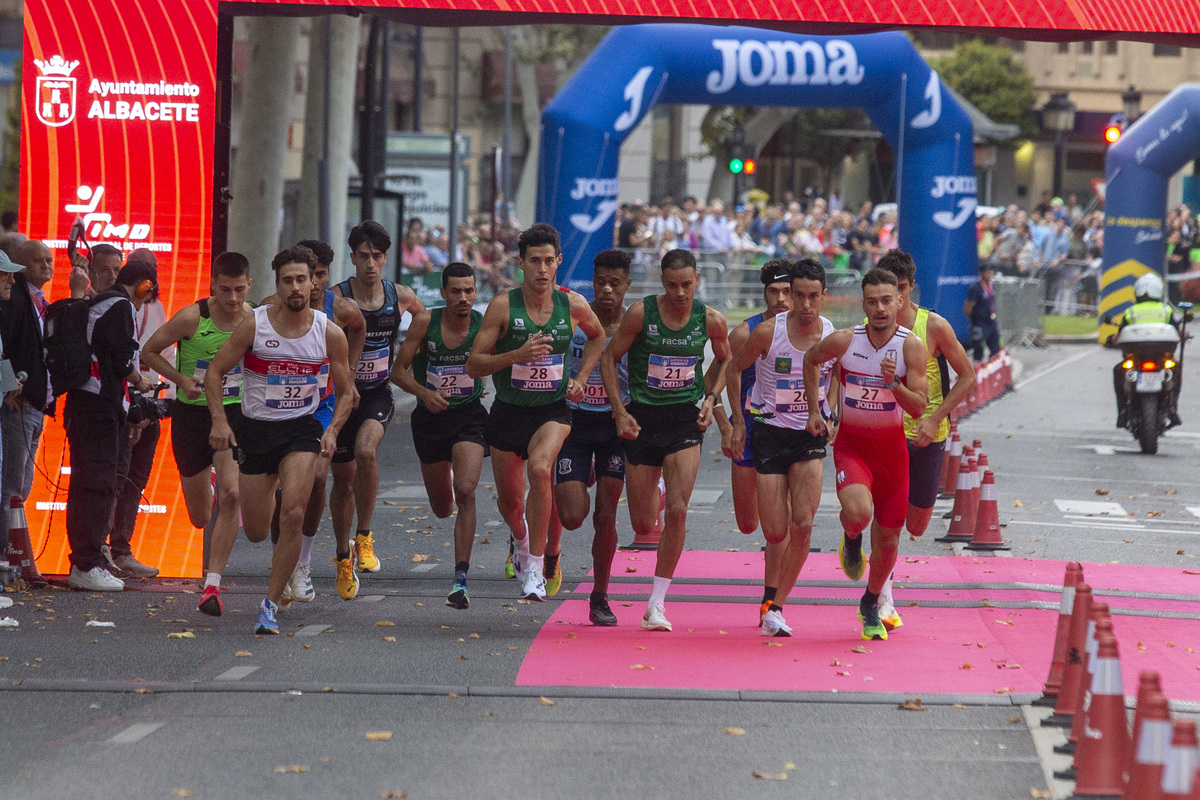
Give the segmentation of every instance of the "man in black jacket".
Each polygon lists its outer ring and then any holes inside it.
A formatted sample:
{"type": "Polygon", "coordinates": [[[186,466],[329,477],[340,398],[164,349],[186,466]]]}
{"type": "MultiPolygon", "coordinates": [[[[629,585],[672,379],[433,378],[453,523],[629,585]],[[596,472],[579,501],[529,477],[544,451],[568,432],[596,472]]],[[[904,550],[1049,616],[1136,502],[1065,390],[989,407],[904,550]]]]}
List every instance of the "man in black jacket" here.
{"type": "Polygon", "coordinates": [[[88,325],[88,337],[92,352],[91,378],[80,388],[67,393],[64,417],[72,469],[67,501],[67,531],[71,552],[70,588],[94,591],[121,591],[125,584],[106,569],[107,564],[101,549],[106,541],[117,493],[117,463],[121,434],[127,410],[126,391],[150,391],[154,384],[139,371],[137,340],[135,334],[134,313],[152,293],[157,271],[148,264],[136,262],[121,268],[115,285],[92,299],[88,325]]]}

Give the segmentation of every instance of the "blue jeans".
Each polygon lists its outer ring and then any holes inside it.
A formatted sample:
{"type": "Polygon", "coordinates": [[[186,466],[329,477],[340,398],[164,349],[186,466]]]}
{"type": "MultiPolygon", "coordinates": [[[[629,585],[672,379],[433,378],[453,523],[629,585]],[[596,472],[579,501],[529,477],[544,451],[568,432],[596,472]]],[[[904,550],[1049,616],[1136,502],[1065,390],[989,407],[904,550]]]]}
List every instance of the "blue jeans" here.
{"type": "Polygon", "coordinates": [[[0,405],[0,427],[3,457],[0,472],[0,501],[4,505],[0,512],[0,553],[4,552],[8,544],[8,510],[11,498],[17,497],[24,501],[30,493],[34,476],[36,454],[44,423],[44,414],[21,401],[20,410],[14,411],[6,405],[0,405]]]}

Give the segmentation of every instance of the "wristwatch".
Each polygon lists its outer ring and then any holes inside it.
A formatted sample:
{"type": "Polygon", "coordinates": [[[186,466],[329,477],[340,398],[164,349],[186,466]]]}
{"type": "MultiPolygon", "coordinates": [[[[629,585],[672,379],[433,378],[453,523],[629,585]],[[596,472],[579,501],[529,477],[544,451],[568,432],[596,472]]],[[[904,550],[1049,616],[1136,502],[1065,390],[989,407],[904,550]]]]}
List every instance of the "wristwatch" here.
{"type": "Polygon", "coordinates": [[[891,383],[884,384],[890,390],[895,390],[899,386],[901,382],[899,378],[894,375],[891,383]]]}
{"type": "Polygon", "coordinates": [[[705,395],[705,398],[712,397],[714,401],[714,407],[719,404],[720,400],[719,396],[714,392],[710,392],[705,395]]]}

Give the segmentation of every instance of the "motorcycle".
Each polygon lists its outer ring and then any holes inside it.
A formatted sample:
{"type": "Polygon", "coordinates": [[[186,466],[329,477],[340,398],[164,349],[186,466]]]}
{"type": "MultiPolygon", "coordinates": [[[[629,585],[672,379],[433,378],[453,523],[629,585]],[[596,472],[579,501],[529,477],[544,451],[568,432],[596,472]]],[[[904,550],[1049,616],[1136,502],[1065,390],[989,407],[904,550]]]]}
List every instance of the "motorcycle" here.
{"type": "MultiPolygon", "coordinates": [[[[1184,345],[1190,336],[1186,331],[1186,323],[1191,317],[1191,303],[1183,302],[1176,307],[1184,310],[1182,332],[1169,323],[1145,322],[1124,325],[1109,341],[1110,345],[1120,348],[1123,354],[1121,366],[1125,371],[1124,394],[1125,426],[1138,441],[1143,453],[1157,454],[1159,436],[1172,426],[1168,415],[1172,408],[1172,401],[1183,375],[1176,369],[1183,356],[1184,345]]],[[[1119,324],[1120,320],[1106,317],[1104,321],[1109,324],[1119,324]]]]}

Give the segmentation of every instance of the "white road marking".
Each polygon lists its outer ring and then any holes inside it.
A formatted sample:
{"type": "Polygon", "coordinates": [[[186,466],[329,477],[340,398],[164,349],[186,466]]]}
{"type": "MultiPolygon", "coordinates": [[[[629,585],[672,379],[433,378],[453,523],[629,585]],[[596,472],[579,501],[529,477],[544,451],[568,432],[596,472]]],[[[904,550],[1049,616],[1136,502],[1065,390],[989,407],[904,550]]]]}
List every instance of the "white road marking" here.
{"type": "Polygon", "coordinates": [[[214,680],[221,681],[235,681],[243,679],[260,668],[257,666],[240,666],[231,668],[216,676],[214,680]]]}
{"type": "Polygon", "coordinates": [[[131,744],[136,743],[153,733],[166,724],[165,722],[157,722],[155,723],[140,723],[134,724],[110,738],[109,742],[116,744],[131,744]]]}
{"type": "Polygon", "coordinates": [[[432,570],[438,565],[434,563],[424,563],[413,567],[411,571],[416,572],[426,572],[432,570]]]}
{"type": "Polygon", "coordinates": [[[304,627],[297,631],[295,635],[299,637],[314,637],[322,633],[333,626],[326,624],[313,624],[304,627]]]}
{"type": "Polygon", "coordinates": [[[1115,516],[1128,517],[1128,514],[1120,504],[1114,501],[1099,501],[1054,499],[1059,511],[1065,514],[1077,514],[1115,516]]]}
{"type": "Polygon", "coordinates": [[[385,597],[382,595],[367,595],[365,596],[361,595],[356,598],[360,602],[376,602],[381,601],[385,597]]]}
{"type": "Polygon", "coordinates": [[[712,490],[698,489],[693,491],[691,498],[691,504],[696,505],[712,505],[716,504],[724,493],[724,490],[712,490]]]}
{"type": "MultiPolygon", "coordinates": [[[[1130,526],[1109,524],[1076,522],[1060,523],[1023,520],[1008,520],[1007,525],[1029,525],[1047,527],[1073,527],[1085,529],[1131,530],[1130,526]]],[[[1140,532],[1177,534],[1188,535],[1200,535],[1200,529],[1195,530],[1165,529],[1144,527],[1136,530],[1140,532]]]]}
{"type": "Polygon", "coordinates": [[[1187,506],[1186,510],[1194,516],[1200,518],[1200,506],[1187,506]]]}
{"type": "Polygon", "coordinates": [[[1057,371],[1069,364],[1073,363],[1095,353],[1091,348],[1083,348],[1081,352],[1063,360],[1017,383],[1014,387],[1018,391],[1044,376],[1057,371]]]}
{"type": "MultiPolygon", "coordinates": [[[[1118,523],[1127,525],[1131,527],[1142,527],[1133,519],[1126,519],[1116,518],[1108,519],[1106,518],[1105,522],[1114,523],[1118,523]]],[[[1091,520],[1096,517],[1088,515],[1064,514],[1064,518],[1075,520],[1091,520]]]]}
{"type": "Polygon", "coordinates": [[[377,497],[378,500],[388,499],[393,500],[417,500],[428,501],[428,496],[423,486],[416,486],[404,485],[394,487],[378,494],[377,497]]]}

